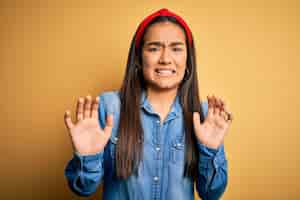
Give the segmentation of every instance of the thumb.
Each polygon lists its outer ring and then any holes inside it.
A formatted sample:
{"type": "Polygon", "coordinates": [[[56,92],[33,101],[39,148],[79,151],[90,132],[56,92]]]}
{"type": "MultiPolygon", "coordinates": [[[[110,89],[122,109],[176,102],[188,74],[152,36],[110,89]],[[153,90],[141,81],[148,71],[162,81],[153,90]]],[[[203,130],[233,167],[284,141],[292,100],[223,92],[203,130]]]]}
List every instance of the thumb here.
{"type": "Polygon", "coordinates": [[[104,133],[108,135],[109,136],[110,136],[112,131],[113,125],[113,114],[109,114],[107,117],[106,121],[106,125],[104,129],[104,133]]]}
{"type": "Polygon", "coordinates": [[[193,123],[195,132],[198,133],[200,130],[201,125],[200,122],[200,116],[198,112],[193,112],[193,123]]]}
{"type": "Polygon", "coordinates": [[[73,128],[74,127],[74,123],[73,125],[70,115],[70,111],[68,110],[67,110],[64,115],[64,119],[65,125],[69,130],[73,128]]]}

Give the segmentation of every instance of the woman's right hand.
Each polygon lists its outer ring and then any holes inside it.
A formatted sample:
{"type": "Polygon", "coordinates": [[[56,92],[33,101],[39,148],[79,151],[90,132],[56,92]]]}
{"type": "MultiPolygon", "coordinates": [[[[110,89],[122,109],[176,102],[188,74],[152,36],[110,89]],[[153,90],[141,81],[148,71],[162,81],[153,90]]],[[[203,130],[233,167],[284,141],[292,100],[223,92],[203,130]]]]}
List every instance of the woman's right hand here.
{"type": "Polygon", "coordinates": [[[105,146],[110,138],[113,126],[113,115],[108,115],[105,128],[103,130],[100,126],[98,117],[99,97],[97,97],[93,100],[91,96],[86,96],[86,98],[79,98],[77,103],[76,114],[76,123],[74,124],[71,119],[70,115],[70,111],[67,110],[64,115],[64,121],[70,135],[72,143],[73,149],[82,155],[91,155],[103,151],[105,146]]]}

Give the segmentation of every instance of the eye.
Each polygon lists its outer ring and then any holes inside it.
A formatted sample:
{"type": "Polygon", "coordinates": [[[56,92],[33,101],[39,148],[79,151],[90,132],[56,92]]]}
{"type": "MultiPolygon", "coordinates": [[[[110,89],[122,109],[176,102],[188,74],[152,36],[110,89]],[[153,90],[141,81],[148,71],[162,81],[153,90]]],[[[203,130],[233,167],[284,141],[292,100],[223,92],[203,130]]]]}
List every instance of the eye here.
{"type": "Polygon", "coordinates": [[[178,51],[176,52],[181,51],[184,49],[180,48],[173,48],[173,51],[178,51]]]}
{"type": "Polygon", "coordinates": [[[148,51],[153,52],[158,51],[158,48],[149,48],[148,51]]]}

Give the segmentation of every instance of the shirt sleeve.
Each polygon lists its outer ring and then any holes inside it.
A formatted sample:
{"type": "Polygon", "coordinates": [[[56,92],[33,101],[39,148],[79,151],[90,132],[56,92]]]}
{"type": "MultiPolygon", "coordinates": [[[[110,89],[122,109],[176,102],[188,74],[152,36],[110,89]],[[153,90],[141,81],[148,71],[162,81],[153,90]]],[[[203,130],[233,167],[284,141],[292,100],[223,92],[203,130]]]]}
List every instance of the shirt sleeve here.
{"type": "MultiPolygon", "coordinates": [[[[103,159],[104,151],[91,155],[81,155],[77,152],[73,152],[73,157],[68,163],[65,169],[65,176],[67,180],[69,186],[72,191],[78,195],[83,196],[88,196],[95,192],[103,177],[104,173],[103,159]]],[[[105,126],[105,114],[104,105],[100,95],[99,114],[99,122],[102,128],[105,126]]]]}
{"type": "Polygon", "coordinates": [[[224,144],[221,145],[217,150],[207,147],[200,143],[198,143],[199,154],[199,162],[198,167],[199,173],[196,183],[196,187],[200,197],[204,200],[216,200],[220,198],[224,192],[226,188],[227,184],[227,170],[228,172],[227,162],[224,149],[224,144]]]}
{"type": "MultiPolygon", "coordinates": [[[[198,176],[196,182],[196,188],[200,197],[204,200],[215,200],[220,199],[226,188],[228,179],[228,170],[227,161],[224,148],[224,144],[221,144],[217,149],[213,149],[208,147],[203,144],[198,142],[199,157],[198,170],[198,176]]],[[[204,103],[204,115],[207,116],[207,103],[204,103]]]]}

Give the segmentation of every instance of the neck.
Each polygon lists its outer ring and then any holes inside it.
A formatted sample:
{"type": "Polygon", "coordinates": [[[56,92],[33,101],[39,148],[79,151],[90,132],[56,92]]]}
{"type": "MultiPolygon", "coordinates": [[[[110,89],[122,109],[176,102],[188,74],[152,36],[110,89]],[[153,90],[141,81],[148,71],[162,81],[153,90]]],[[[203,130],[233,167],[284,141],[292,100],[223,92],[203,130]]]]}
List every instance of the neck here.
{"type": "Polygon", "coordinates": [[[149,102],[153,108],[155,112],[156,112],[160,115],[162,120],[164,119],[169,112],[174,101],[176,97],[177,93],[177,89],[171,90],[160,91],[151,89],[152,88],[148,88],[147,91],[147,98],[149,102]]]}

